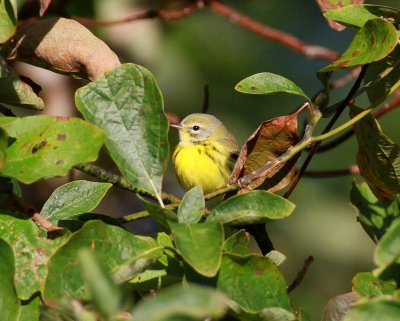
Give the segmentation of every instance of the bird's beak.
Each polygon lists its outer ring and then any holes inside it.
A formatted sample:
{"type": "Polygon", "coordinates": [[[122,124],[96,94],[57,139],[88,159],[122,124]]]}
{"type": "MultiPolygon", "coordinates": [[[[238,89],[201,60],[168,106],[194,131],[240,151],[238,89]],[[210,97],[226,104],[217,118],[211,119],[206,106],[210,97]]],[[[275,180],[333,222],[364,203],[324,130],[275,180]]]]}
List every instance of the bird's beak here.
{"type": "Polygon", "coordinates": [[[182,130],[183,128],[184,127],[180,124],[171,124],[168,126],[175,128],[179,130],[182,130]]]}

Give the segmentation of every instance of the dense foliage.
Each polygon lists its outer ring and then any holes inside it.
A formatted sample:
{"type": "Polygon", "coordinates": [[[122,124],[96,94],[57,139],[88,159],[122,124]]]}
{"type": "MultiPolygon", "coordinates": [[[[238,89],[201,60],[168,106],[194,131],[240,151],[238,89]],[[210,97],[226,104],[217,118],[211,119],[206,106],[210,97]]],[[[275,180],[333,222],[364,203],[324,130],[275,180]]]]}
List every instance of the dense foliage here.
{"type": "MultiPolygon", "coordinates": [[[[288,286],[279,267],[286,256],[274,250],[264,227],[265,222],[286,219],[296,208],[288,199],[306,165],[294,168],[302,151],[312,157],[322,141],[353,128],[358,143],[357,160],[359,170],[365,181],[353,184],[349,198],[358,210],[358,220],[376,245],[374,256],[376,270],[355,274],[351,292],[330,300],[322,317],[324,321],[368,321],[400,319],[400,197],[400,147],[383,134],[374,113],[400,86],[399,33],[400,9],[371,5],[351,5],[324,12],[325,17],[357,31],[353,39],[342,55],[318,71],[322,90],[313,98],[291,80],[269,72],[257,73],[238,82],[235,89],[244,94],[284,94],[301,96],[306,102],[294,113],[263,122],[243,146],[228,186],[205,196],[200,186],[187,191],[182,199],[163,190],[162,181],[170,155],[168,137],[169,119],[164,111],[162,94],[152,73],[144,67],[130,63],[122,64],[105,43],[76,21],[64,18],[38,18],[17,26],[17,7],[13,1],[1,1],[0,6],[0,103],[2,115],[0,119],[0,317],[6,321],[69,320],[130,320],[134,321],[179,320],[308,320],[307,313],[290,303],[290,292],[296,284],[288,286]],[[35,85],[15,73],[11,66],[16,59],[61,73],[88,79],[88,83],[75,92],[76,107],[84,119],[42,115],[15,117],[13,108],[44,109],[44,101],[35,93],[35,85]],[[65,176],[73,167],[90,174],[98,181],[75,180],[57,188],[39,212],[23,199],[19,186],[55,176],[65,176]],[[147,210],[117,219],[107,215],[91,214],[113,184],[126,189],[140,197],[147,210]],[[332,73],[355,68],[354,83],[345,98],[337,103],[330,103],[332,73]],[[160,225],[160,232],[149,236],[135,235],[125,229],[123,224],[150,216],[160,225]],[[119,176],[93,165],[103,145],[120,172],[119,176]],[[346,108],[350,118],[339,126],[333,127],[337,119],[346,108]],[[225,198],[213,208],[206,207],[206,201],[221,196],[225,198]],[[307,125],[303,131],[298,124],[299,115],[307,117],[307,125]],[[360,107],[357,98],[363,95],[368,97],[368,106],[360,107]],[[276,194],[286,188],[284,196],[276,194]]],[[[41,1],[42,15],[51,1],[41,1]]]]}

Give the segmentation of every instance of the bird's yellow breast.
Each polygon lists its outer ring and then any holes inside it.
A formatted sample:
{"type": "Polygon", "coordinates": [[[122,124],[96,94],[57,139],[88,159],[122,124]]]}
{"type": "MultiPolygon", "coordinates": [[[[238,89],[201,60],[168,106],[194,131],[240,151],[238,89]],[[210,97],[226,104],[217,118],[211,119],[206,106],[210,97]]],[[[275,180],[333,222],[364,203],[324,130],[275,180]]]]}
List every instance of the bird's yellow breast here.
{"type": "Polygon", "coordinates": [[[198,185],[202,186],[204,193],[208,193],[224,186],[228,183],[229,177],[235,161],[231,158],[231,152],[225,147],[217,143],[211,144],[206,141],[197,144],[192,144],[184,146],[178,145],[173,155],[177,176],[183,188],[187,190],[198,185]]]}

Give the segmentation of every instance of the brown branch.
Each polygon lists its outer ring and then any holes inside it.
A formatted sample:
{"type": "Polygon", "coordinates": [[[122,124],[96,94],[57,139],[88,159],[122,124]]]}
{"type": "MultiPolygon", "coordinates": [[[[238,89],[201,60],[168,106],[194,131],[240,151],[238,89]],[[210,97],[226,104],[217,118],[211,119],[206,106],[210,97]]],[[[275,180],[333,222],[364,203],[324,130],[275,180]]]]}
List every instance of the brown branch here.
{"type": "Polygon", "coordinates": [[[284,32],[267,26],[260,23],[223,4],[217,0],[209,0],[204,3],[214,12],[229,19],[233,23],[261,36],[267,39],[278,43],[294,51],[304,55],[307,57],[315,59],[322,59],[332,61],[336,60],[340,55],[339,53],[324,47],[315,45],[308,44],[290,34],[284,32]]]}
{"type": "Polygon", "coordinates": [[[314,260],[313,256],[309,256],[305,261],[303,266],[302,268],[298,273],[296,277],[293,281],[288,287],[287,289],[287,293],[290,293],[300,285],[306,274],[311,264],[314,260]]]}
{"type": "Polygon", "coordinates": [[[326,178],[342,176],[353,175],[358,175],[360,172],[358,166],[354,165],[347,168],[334,170],[318,171],[305,171],[303,175],[303,177],[322,178],[326,178]]]}
{"type": "Polygon", "coordinates": [[[72,16],[71,18],[86,26],[107,26],[132,22],[138,20],[159,18],[163,20],[174,20],[181,19],[201,9],[206,6],[215,13],[227,18],[235,24],[263,37],[268,40],[276,42],[290,49],[307,57],[315,59],[322,59],[330,61],[336,60],[341,55],[337,52],[321,46],[309,44],[295,37],[290,34],[270,27],[260,23],[226,5],[216,0],[197,0],[191,5],[179,10],[163,10],[151,9],[141,12],[133,14],[124,18],[112,20],[90,19],[77,16],[72,16]]]}
{"type": "Polygon", "coordinates": [[[15,200],[19,206],[23,211],[25,213],[35,222],[42,228],[49,232],[51,232],[63,230],[63,228],[55,225],[49,221],[44,218],[35,208],[21,199],[15,196],[14,195],[15,200]]]}
{"type": "Polygon", "coordinates": [[[77,16],[72,16],[71,18],[86,26],[108,26],[120,24],[127,23],[139,20],[159,18],[163,20],[174,20],[181,19],[187,16],[204,7],[204,1],[197,1],[191,5],[180,10],[161,10],[151,9],[141,12],[133,14],[124,18],[112,20],[90,19],[77,16]]]}

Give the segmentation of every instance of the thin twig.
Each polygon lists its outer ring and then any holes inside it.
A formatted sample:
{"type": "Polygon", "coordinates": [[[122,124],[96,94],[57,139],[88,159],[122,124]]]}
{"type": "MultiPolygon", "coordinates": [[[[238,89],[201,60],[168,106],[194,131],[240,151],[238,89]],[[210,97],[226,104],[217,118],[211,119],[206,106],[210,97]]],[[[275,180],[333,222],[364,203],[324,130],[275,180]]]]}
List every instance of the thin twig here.
{"type": "Polygon", "coordinates": [[[332,89],[338,88],[342,87],[351,81],[357,78],[362,68],[360,67],[356,67],[358,68],[351,69],[349,73],[342,77],[332,82],[329,87],[332,89]]]}
{"type": "Polygon", "coordinates": [[[298,273],[296,277],[293,281],[288,287],[287,289],[287,293],[290,293],[300,285],[304,278],[311,264],[314,260],[314,258],[313,256],[309,256],[305,261],[303,266],[301,270],[298,273]]]}
{"type": "Polygon", "coordinates": [[[317,170],[311,171],[306,171],[303,173],[303,177],[322,178],[328,178],[342,176],[354,175],[358,175],[360,173],[359,170],[358,166],[354,165],[347,168],[333,170],[315,171],[317,170]]]}
{"type": "Polygon", "coordinates": [[[223,4],[219,1],[215,0],[209,0],[204,3],[214,12],[229,19],[233,23],[246,29],[267,39],[278,43],[292,50],[312,59],[322,59],[330,61],[336,60],[340,55],[339,53],[324,47],[315,45],[308,44],[290,34],[284,32],[262,24],[239,12],[228,6],[223,4]]]}
{"type": "MultiPolygon", "coordinates": [[[[352,100],[353,96],[357,91],[360,86],[361,82],[365,75],[368,65],[364,65],[361,71],[349,92],[326,127],[324,129],[321,135],[322,135],[330,131],[330,130],[336,122],[350,101],[352,100]]],[[[315,154],[319,147],[321,143],[321,141],[315,143],[311,149],[298,173],[292,182],[288,189],[284,195],[285,199],[289,197],[297,185],[304,172],[307,168],[312,158],[315,154]]]]}
{"type": "MultiPolygon", "coordinates": [[[[157,200],[154,196],[147,192],[137,188],[132,185],[123,177],[109,172],[102,168],[92,164],[86,163],[81,163],[83,164],[76,165],[75,168],[83,172],[104,182],[110,183],[118,187],[141,195],[147,197],[157,200]]],[[[167,204],[180,202],[180,198],[179,198],[174,195],[166,193],[162,193],[163,202],[167,203],[167,204]]]]}

